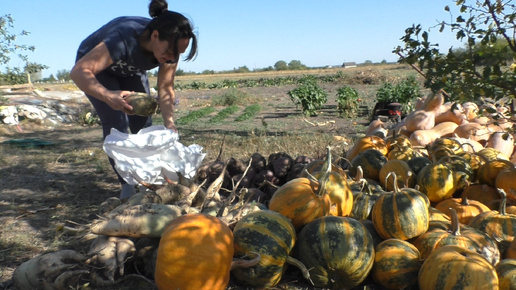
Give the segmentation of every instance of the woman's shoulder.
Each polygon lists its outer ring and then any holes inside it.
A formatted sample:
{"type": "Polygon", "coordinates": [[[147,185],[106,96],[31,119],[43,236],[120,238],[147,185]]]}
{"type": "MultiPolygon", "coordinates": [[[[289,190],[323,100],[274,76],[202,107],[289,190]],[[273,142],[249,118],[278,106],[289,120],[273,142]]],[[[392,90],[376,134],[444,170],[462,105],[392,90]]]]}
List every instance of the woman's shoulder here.
{"type": "Polygon", "coordinates": [[[151,19],[143,17],[135,16],[122,16],[113,19],[104,26],[109,29],[133,28],[137,28],[144,27],[149,23],[151,19]]]}

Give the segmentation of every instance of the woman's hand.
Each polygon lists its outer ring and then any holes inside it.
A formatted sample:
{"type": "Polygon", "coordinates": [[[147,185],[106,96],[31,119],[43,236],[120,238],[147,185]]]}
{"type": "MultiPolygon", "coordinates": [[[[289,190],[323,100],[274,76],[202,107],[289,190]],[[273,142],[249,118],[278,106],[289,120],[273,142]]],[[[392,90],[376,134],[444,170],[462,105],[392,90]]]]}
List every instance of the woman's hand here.
{"type": "Polygon", "coordinates": [[[107,104],[113,109],[115,110],[119,110],[130,115],[133,114],[133,108],[125,99],[125,97],[132,93],[131,91],[109,91],[108,94],[104,95],[103,101],[107,104]]]}

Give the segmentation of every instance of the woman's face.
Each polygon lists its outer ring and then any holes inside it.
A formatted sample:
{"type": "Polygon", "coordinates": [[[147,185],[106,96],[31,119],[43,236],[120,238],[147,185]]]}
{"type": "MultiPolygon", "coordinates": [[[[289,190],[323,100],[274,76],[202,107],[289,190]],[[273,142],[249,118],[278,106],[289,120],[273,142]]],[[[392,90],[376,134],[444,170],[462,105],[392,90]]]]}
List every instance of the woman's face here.
{"type": "Polygon", "coordinates": [[[172,44],[168,41],[162,41],[157,37],[157,30],[152,35],[156,34],[156,37],[152,37],[153,46],[152,44],[152,49],[154,56],[160,64],[169,63],[176,63],[180,54],[184,53],[188,47],[190,39],[188,38],[180,38],[178,41],[178,51],[177,58],[172,44]]]}

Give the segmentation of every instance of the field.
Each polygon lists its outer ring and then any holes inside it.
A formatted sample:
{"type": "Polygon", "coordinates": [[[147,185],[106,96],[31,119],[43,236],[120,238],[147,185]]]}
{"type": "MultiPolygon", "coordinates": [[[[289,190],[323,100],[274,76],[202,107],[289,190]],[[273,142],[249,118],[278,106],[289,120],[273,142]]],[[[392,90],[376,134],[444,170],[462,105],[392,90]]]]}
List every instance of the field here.
{"type": "MultiPolygon", "coordinates": [[[[87,252],[90,241],[82,239],[81,235],[67,235],[62,232],[63,226],[80,228],[96,218],[99,205],[108,198],[119,195],[119,185],[102,149],[101,129],[98,125],[88,126],[77,124],[53,126],[23,122],[20,130],[12,126],[0,125],[0,142],[15,139],[35,139],[52,142],[47,146],[22,148],[0,144],[0,224],[0,288],[11,289],[10,281],[14,269],[23,262],[37,255],[62,249],[75,249],[83,253],[87,252]]],[[[245,97],[246,104],[258,103],[261,109],[254,118],[240,122],[234,121],[246,105],[240,104],[238,112],[219,122],[209,122],[215,113],[184,125],[178,125],[181,141],[184,145],[197,144],[202,145],[207,155],[204,162],[213,162],[224,144],[221,156],[222,160],[233,158],[247,159],[256,152],[268,157],[271,153],[284,152],[295,158],[302,155],[317,158],[322,157],[326,146],[331,145],[336,157],[342,156],[355,137],[363,133],[370,121],[370,112],[375,103],[375,92],[383,81],[396,82],[409,75],[417,75],[410,67],[395,65],[377,66],[297,72],[300,74],[334,74],[340,69],[347,77],[337,82],[320,85],[329,93],[329,100],[316,116],[307,117],[302,114],[301,108],[296,108],[286,93],[297,86],[239,88],[235,90],[245,97]],[[338,117],[335,100],[336,88],[348,84],[358,91],[362,100],[361,114],[353,118],[338,117]]],[[[176,115],[176,120],[195,110],[211,105],[215,97],[225,94],[229,89],[187,90],[176,91],[179,98],[176,115]]],[[[187,76],[178,78],[177,84],[187,84],[194,81],[210,83],[229,78],[267,78],[279,75],[272,73],[233,75],[187,76]]],[[[140,289],[152,289],[148,282],[139,280],[130,280],[108,289],[134,289],[135,282],[140,289]]],[[[55,85],[39,85],[40,89],[55,90],[64,89],[55,85]]],[[[86,102],[73,105],[88,106],[86,102]]],[[[216,112],[223,108],[216,107],[216,112]]],[[[155,123],[159,123],[158,116],[155,123]]]]}

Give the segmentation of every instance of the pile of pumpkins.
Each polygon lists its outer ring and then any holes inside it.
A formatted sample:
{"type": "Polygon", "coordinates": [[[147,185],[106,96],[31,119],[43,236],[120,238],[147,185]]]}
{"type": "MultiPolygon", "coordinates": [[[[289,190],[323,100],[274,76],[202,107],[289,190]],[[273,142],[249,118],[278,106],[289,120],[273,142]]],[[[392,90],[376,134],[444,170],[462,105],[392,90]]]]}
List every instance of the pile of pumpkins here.
{"type": "Polygon", "coordinates": [[[456,104],[444,103],[443,95],[439,93],[428,96],[416,109],[400,122],[388,128],[378,120],[372,122],[365,135],[357,140],[343,155],[348,162],[345,166],[337,165],[328,146],[325,159],[308,161],[297,174],[278,186],[264,203],[266,208],[249,213],[233,224],[224,223],[221,219],[205,213],[186,214],[175,219],[166,228],[160,240],[155,267],[155,281],[159,289],[226,289],[231,281],[238,287],[259,289],[277,286],[289,268],[298,270],[307,284],[318,288],[351,289],[373,283],[387,289],[516,289],[516,172],[511,119],[499,117],[504,113],[499,107],[480,118],[482,107],[472,103],[456,104]]]}

